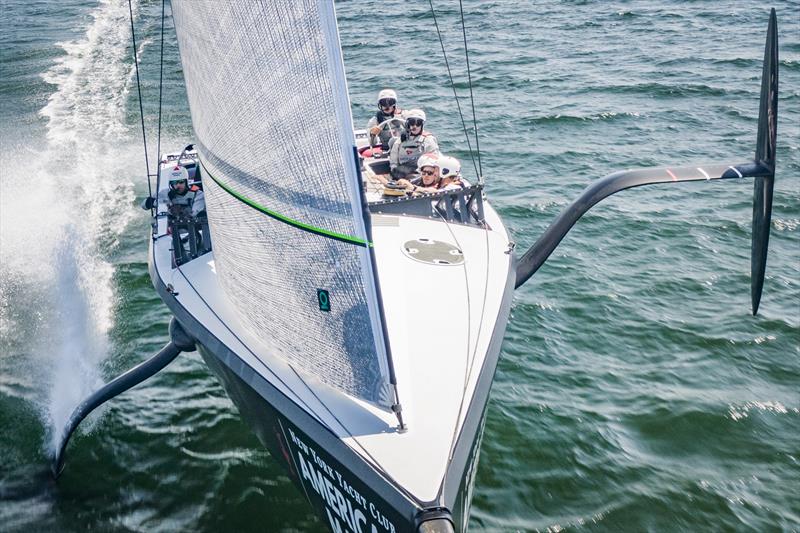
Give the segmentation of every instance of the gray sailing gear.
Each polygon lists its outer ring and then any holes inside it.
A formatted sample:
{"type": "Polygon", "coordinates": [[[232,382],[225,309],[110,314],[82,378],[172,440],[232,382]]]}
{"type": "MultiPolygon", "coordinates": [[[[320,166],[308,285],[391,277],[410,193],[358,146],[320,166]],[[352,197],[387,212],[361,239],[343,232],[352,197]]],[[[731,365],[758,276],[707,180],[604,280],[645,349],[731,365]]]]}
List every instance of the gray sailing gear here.
{"type": "Polygon", "coordinates": [[[206,206],[204,197],[204,193],[201,189],[195,192],[195,196],[192,205],[192,216],[195,217],[202,215],[205,215],[206,206]]]}
{"type": "Polygon", "coordinates": [[[390,166],[392,177],[398,179],[416,173],[418,160],[423,154],[430,153],[439,153],[438,144],[435,137],[428,132],[423,131],[420,135],[414,136],[408,136],[405,140],[399,139],[392,145],[390,152],[390,166]]]}
{"type": "MultiPolygon", "coordinates": [[[[403,120],[403,114],[401,110],[396,108],[395,114],[385,114],[381,109],[368,121],[367,128],[368,132],[374,127],[379,125],[385,121],[392,118],[396,118],[401,121],[403,120]]],[[[393,135],[392,131],[392,126],[390,125],[381,131],[377,137],[381,144],[384,150],[388,150],[390,146],[390,142],[389,142],[393,135]]]]}
{"type": "Polygon", "coordinates": [[[168,198],[169,212],[175,216],[179,216],[186,217],[190,216],[195,217],[205,211],[205,205],[204,194],[202,190],[188,190],[183,195],[174,190],[168,192],[168,198]]]}

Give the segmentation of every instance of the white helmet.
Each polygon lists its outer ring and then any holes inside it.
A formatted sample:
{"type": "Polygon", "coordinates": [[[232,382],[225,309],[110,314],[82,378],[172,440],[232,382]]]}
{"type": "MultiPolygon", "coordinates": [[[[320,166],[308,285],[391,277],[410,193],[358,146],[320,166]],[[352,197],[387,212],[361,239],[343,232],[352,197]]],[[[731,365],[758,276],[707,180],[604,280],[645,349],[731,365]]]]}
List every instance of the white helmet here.
{"type": "Polygon", "coordinates": [[[380,101],[387,99],[393,99],[397,103],[397,94],[394,90],[390,89],[384,89],[379,92],[378,97],[378,105],[380,106],[380,101]]]}
{"type": "Polygon", "coordinates": [[[417,109],[412,109],[405,112],[404,117],[407,120],[413,118],[421,119],[423,122],[426,121],[426,116],[425,112],[421,109],[415,108],[417,109]]]}
{"type": "Polygon", "coordinates": [[[185,181],[188,186],[188,177],[189,179],[188,171],[184,166],[177,165],[169,172],[169,184],[170,188],[173,188],[175,184],[181,181],[185,181]]]}
{"type": "Polygon", "coordinates": [[[460,172],[461,166],[459,161],[455,157],[447,156],[439,156],[439,167],[442,178],[456,178],[460,177],[460,172]]]}
{"type": "Polygon", "coordinates": [[[430,166],[438,168],[441,170],[442,167],[441,162],[441,157],[438,153],[430,152],[426,153],[419,157],[417,164],[417,170],[424,168],[422,167],[430,166]]]}

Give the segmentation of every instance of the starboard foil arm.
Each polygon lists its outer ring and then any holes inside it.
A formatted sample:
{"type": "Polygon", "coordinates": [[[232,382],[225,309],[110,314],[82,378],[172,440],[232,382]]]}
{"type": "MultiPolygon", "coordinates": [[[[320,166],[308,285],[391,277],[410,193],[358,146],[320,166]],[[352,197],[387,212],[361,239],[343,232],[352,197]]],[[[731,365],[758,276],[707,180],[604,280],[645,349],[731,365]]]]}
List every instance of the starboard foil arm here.
{"type": "Polygon", "coordinates": [[[183,351],[194,351],[194,342],[177,321],[174,317],[169,324],[170,340],[158,353],[106,384],[78,405],[71,415],[61,435],[60,442],[52,459],[51,468],[54,477],[58,477],[64,469],[65,451],[72,434],[81,422],[95,409],[104,403],[149,378],[164,368],[183,351]]]}
{"type": "Polygon", "coordinates": [[[518,263],[515,288],[521,286],[540,268],[573,226],[588,210],[602,200],[623,190],[650,184],[671,183],[755,177],[752,229],[751,268],[751,297],[753,314],[757,313],[763,286],[768,247],[775,169],[775,154],[777,123],[778,74],[778,47],[776,13],[772,8],[768,28],[762,79],[756,152],[754,161],[737,164],[721,163],[675,167],[657,167],[615,172],[594,182],[556,218],[541,236],[522,257],[518,263]]]}

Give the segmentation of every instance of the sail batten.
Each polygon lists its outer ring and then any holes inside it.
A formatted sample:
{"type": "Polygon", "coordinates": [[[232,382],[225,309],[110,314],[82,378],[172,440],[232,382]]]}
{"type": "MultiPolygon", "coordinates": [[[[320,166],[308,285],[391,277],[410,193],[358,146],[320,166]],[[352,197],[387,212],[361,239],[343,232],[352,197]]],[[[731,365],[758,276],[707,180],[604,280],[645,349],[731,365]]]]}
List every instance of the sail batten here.
{"type": "Polygon", "coordinates": [[[387,409],[395,402],[393,379],[386,343],[361,185],[353,154],[352,119],[332,0],[234,1],[173,0],[173,11],[202,172],[218,279],[243,326],[263,343],[271,355],[285,359],[295,368],[343,392],[387,409]]]}

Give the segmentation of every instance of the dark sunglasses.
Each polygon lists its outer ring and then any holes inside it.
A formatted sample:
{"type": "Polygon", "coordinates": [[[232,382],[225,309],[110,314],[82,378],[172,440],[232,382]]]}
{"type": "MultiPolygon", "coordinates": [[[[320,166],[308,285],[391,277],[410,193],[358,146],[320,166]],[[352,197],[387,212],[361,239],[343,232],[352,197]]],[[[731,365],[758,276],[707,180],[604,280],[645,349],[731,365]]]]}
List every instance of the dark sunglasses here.
{"type": "Polygon", "coordinates": [[[435,170],[421,170],[421,174],[423,175],[427,175],[432,176],[436,174],[435,170]]]}
{"type": "Polygon", "coordinates": [[[411,118],[406,121],[407,126],[410,127],[415,126],[419,126],[419,127],[423,126],[424,122],[422,119],[415,118],[411,118]]]}
{"type": "Polygon", "coordinates": [[[387,98],[389,99],[383,99],[379,100],[379,106],[386,108],[388,107],[392,107],[396,105],[396,100],[391,98],[387,98]]]}

